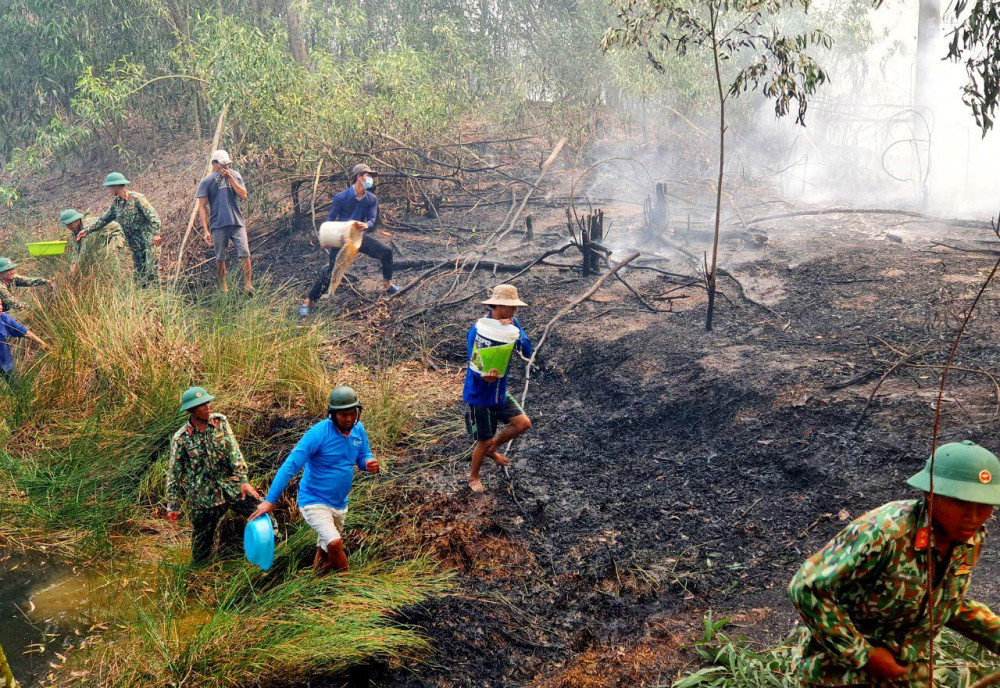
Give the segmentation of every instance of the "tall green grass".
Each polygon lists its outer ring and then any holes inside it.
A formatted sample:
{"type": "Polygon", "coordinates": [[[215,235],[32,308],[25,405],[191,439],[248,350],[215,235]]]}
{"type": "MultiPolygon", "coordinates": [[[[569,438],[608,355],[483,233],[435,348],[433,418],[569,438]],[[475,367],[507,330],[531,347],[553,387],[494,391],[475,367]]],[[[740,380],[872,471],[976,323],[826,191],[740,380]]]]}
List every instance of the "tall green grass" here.
{"type": "Polygon", "coordinates": [[[98,539],[112,532],[129,532],[139,506],[152,506],[140,499],[143,486],[159,485],[170,436],[185,421],[178,409],[180,392],[192,383],[207,387],[217,398],[213,409],[234,415],[234,425],[252,435],[256,425],[259,432],[251,441],[267,441],[268,429],[257,420],[292,411],[306,416],[319,414],[331,381],[317,351],[323,335],[318,329],[304,329],[291,320],[286,303],[265,288],[254,297],[217,295],[199,299],[168,291],[134,289],[130,280],[94,274],[58,289],[30,312],[29,326],[49,343],[50,351],[33,359],[24,346],[16,353],[23,380],[0,399],[0,438],[5,449],[0,455],[0,482],[14,486],[16,499],[0,498],[0,518],[5,528],[16,525],[85,532],[98,539]]]}
{"type": "Polygon", "coordinates": [[[378,477],[360,478],[352,496],[348,538],[352,569],[348,574],[317,577],[309,570],[316,536],[300,522],[290,523],[288,538],[279,544],[273,569],[266,574],[236,557],[202,571],[188,568],[188,544],[144,530],[162,503],[169,439],[186,418],[178,409],[180,393],[191,384],[203,385],[217,397],[212,408],[229,416],[249,462],[251,479],[261,488],[307,426],[325,414],[326,396],[336,380],[355,383],[365,403],[364,421],[376,452],[383,458],[409,433],[415,421],[410,394],[389,370],[376,378],[353,366],[333,371],[319,354],[326,332],[319,326],[302,327],[294,318],[291,298],[262,286],[253,297],[238,292],[200,296],[159,289],[137,290],[129,279],[98,271],[42,297],[25,320],[51,347],[44,355],[18,349],[19,383],[0,392],[0,542],[30,548],[32,543],[59,544],[71,556],[92,558],[104,581],[95,617],[104,630],[71,655],[51,684],[129,688],[303,685],[313,677],[334,675],[361,661],[404,662],[429,650],[418,630],[395,622],[396,611],[447,591],[449,580],[389,523],[396,517],[378,477]]]}

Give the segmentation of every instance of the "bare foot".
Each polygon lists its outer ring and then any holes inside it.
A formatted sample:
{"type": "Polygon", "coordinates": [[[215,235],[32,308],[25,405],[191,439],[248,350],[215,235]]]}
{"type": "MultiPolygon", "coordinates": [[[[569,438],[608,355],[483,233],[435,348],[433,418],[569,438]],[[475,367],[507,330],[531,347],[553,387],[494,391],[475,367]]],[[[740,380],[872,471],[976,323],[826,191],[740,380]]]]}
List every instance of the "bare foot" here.
{"type": "Polygon", "coordinates": [[[484,486],[479,478],[469,478],[469,487],[473,493],[482,493],[484,490],[484,486]]]}
{"type": "Polygon", "coordinates": [[[494,451],[490,456],[498,465],[503,466],[507,466],[510,462],[509,458],[504,455],[494,451]]]}

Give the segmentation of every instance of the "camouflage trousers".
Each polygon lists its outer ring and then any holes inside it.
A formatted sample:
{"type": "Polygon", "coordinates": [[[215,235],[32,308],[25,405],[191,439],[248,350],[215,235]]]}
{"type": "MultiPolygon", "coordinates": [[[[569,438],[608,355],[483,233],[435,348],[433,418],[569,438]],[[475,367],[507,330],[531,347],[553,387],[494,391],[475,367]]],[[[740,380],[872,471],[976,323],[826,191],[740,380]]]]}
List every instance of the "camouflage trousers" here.
{"type": "MultiPolygon", "coordinates": [[[[250,497],[226,502],[220,505],[191,511],[190,516],[192,527],[192,564],[197,565],[203,565],[209,562],[212,557],[216,532],[222,519],[231,511],[243,520],[249,517],[256,509],[258,502],[250,497]]],[[[220,550],[225,553],[231,553],[238,552],[240,544],[237,537],[234,543],[233,538],[224,536],[220,542],[220,550]]],[[[238,530],[242,534],[242,522],[238,530]]]]}
{"type": "Polygon", "coordinates": [[[127,234],[125,239],[132,254],[136,281],[138,285],[143,287],[158,283],[158,269],[159,249],[153,245],[153,236],[145,234],[127,234]]]}

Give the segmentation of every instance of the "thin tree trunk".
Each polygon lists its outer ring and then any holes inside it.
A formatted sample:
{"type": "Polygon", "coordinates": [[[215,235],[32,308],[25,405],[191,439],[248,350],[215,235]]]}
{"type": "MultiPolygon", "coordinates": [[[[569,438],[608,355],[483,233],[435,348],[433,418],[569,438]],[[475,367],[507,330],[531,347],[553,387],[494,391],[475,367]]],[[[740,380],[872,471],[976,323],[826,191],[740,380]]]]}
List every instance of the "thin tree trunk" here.
{"type": "Polygon", "coordinates": [[[720,235],[721,210],[725,157],[725,137],[726,129],[725,106],[726,99],[723,89],[719,57],[718,35],[717,33],[719,8],[713,0],[710,7],[713,56],[720,111],[719,140],[720,149],[719,154],[715,224],[711,266],[707,276],[708,304],[706,318],[706,330],[711,331],[712,327],[717,275],[718,250],[720,235]]]}
{"type": "Polygon", "coordinates": [[[285,0],[285,6],[286,18],[288,29],[288,37],[291,54],[297,63],[302,66],[307,66],[307,56],[306,47],[301,27],[302,21],[298,0],[285,0]]]}

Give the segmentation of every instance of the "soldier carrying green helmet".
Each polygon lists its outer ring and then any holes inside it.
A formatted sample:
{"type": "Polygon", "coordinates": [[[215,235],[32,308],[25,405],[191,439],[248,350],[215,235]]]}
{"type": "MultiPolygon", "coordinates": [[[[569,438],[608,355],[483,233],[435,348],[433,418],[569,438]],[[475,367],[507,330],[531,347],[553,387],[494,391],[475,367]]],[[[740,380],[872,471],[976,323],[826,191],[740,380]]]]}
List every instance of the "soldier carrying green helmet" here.
{"type": "Polygon", "coordinates": [[[935,453],[933,465],[933,524],[928,523],[928,496],[931,486],[931,460],[906,483],[926,493],[923,499],[890,502],[856,519],[802,565],[789,586],[790,595],[806,627],[798,629],[798,646],[795,663],[802,686],[927,686],[931,632],[926,601],[928,557],[932,559],[934,574],[933,602],[934,632],[947,627],[995,652],[1000,652],[1000,618],[983,604],[964,598],[986,534],[984,525],[1000,503],[1000,461],[993,453],[970,441],[942,444],[935,453]]]}

